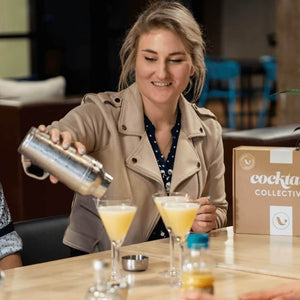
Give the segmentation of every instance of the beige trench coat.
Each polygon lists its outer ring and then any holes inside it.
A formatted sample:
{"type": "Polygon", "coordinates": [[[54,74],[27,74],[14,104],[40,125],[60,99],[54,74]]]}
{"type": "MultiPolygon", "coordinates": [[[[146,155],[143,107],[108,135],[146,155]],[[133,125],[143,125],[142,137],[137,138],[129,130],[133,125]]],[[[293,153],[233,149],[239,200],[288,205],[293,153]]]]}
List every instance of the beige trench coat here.
{"type": "MultiPolygon", "coordinates": [[[[128,88],[120,92],[108,92],[96,94],[87,94],[84,98],[81,105],[72,110],[60,121],[53,122],[51,126],[70,131],[74,140],[82,142],[86,147],[87,153],[101,162],[105,170],[114,178],[107,191],[106,196],[132,197],[138,205],[138,209],[124,244],[139,243],[147,240],[159,219],[159,215],[151,196],[155,192],[164,190],[163,180],[151,146],[144,127],[144,116],[142,100],[135,83],[128,88]]],[[[226,225],[227,202],[225,198],[222,129],[212,113],[208,110],[189,103],[182,95],[179,102],[181,113],[181,130],[177,147],[171,185],[171,191],[186,191],[193,198],[210,195],[216,204],[217,208],[217,228],[221,227],[226,225]]],[[[69,224],[64,237],[64,244],[83,251],[90,252],[108,249],[110,244],[104,228],[98,216],[94,202],[90,197],[83,196],[76,194],[73,201],[69,224]]]]}

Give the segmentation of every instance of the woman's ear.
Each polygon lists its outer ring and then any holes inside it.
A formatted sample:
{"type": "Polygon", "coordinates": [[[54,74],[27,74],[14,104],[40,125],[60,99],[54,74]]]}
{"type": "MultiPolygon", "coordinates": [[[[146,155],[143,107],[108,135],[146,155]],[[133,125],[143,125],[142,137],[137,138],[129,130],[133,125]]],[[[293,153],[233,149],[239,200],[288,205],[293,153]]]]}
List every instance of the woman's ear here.
{"type": "Polygon", "coordinates": [[[194,66],[191,66],[190,75],[191,78],[194,74],[195,72],[195,70],[194,66]]]}

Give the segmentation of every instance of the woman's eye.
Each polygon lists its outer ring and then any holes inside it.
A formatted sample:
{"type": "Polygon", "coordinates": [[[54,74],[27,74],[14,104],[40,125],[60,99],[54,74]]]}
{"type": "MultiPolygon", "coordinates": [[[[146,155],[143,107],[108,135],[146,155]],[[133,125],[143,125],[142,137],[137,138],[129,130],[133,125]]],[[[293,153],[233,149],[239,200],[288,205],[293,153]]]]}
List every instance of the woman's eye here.
{"type": "Polygon", "coordinates": [[[182,61],[182,59],[170,59],[169,61],[172,63],[181,63],[182,61]]]}
{"type": "Polygon", "coordinates": [[[145,60],[151,62],[155,61],[155,58],[149,57],[145,57],[145,60]]]}

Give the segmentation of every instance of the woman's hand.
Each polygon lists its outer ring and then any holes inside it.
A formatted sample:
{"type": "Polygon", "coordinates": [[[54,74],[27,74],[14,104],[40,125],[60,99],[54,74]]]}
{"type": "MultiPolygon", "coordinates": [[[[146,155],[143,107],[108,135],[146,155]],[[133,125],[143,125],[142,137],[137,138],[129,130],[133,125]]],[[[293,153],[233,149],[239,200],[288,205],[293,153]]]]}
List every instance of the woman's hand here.
{"type": "MultiPolygon", "coordinates": [[[[50,130],[50,135],[52,142],[56,144],[60,141],[61,141],[62,146],[64,149],[68,149],[71,145],[76,149],[78,154],[81,155],[85,154],[86,150],[85,146],[82,143],[78,142],[72,142],[71,133],[67,131],[60,132],[57,128],[54,128],[50,130]]],[[[58,180],[57,178],[50,174],[49,178],[52,183],[55,184],[59,181],[58,180]]],[[[38,129],[42,132],[46,132],[46,126],[44,125],[39,125],[38,129]]]]}
{"type": "Polygon", "coordinates": [[[293,300],[300,300],[300,283],[299,281],[291,283],[278,285],[277,287],[264,290],[255,292],[251,292],[239,295],[239,300],[293,300]]]}
{"type": "Polygon", "coordinates": [[[207,197],[202,197],[198,199],[198,200],[201,204],[196,216],[194,222],[192,226],[192,230],[195,232],[208,232],[215,228],[216,228],[216,207],[217,206],[213,205],[213,201],[207,197]]]}
{"type": "MultiPolygon", "coordinates": [[[[296,280],[296,282],[284,284],[279,285],[273,288],[268,289],[260,291],[249,292],[244,294],[239,295],[239,300],[300,300],[300,282],[296,280]]],[[[196,292],[187,292],[181,293],[181,298],[187,300],[218,300],[214,296],[195,291],[196,292]]]]}

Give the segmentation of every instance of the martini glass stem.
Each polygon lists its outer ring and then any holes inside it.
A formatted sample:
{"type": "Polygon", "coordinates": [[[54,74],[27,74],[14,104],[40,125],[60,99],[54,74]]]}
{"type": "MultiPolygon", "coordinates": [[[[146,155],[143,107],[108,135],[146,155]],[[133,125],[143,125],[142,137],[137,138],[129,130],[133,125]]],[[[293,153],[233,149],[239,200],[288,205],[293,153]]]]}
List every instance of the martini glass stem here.
{"type": "Polygon", "coordinates": [[[179,262],[180,276],[182,276],[183,272],[183,262],[184,246],[184,240],[181,239],[181,237],[179,243],[180,249],[179,258],[179,262]]]}
{"type": "Polygon", "coordinates": [[[168,229],[169,233],[170,241],[170,276],[176,276],[176,270],[174,262],[174,249],[175,241],[175,237],[171,229],[168,229]]]}
{"type": "Polygon", "coordinates": [[[120,268],[119,264],[120,258],[120,247],[116,241],[112,241],[111,244],[111,281],[114,282],[118,282],[120,279],[120,268]]]}

